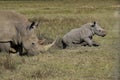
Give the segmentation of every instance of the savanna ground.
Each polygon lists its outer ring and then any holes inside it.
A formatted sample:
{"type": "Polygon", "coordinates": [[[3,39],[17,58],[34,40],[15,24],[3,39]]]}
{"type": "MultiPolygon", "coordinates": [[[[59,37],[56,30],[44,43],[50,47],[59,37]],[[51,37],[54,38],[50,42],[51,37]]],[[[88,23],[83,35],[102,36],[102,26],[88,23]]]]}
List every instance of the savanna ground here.
{"type": "Polygon", "coordinates": [[[36,18],[40,20],[40,24],[37,31],[36,31],[38,35],[43,34],[48,37],[55,40],[56,36],[61,37],[70,30],[88,22],[97,21],[107,32],[107,36],[103,38],[95,36],[94,38],[97,42],[101,44],[101,46],[97,47],[84,47],[78,46],[80,47],[71,48],[63,50],[61,49],[51,48],[49,51],[34,57],[20,56],[11,56],[6,53],[0,53],[0,80],[120,80],[119,75],[119,55],[120,57],[119,52],[120,47],[119,45],[120,41],[119,34],[119,21],[120,15],[119,17],[120,12],[119,12],[118,8],[120,8],[119,0],[50,0],[30,1],[7,1],[3,0],[5,1],[0,1],[0,10],[14,10],[23,14],[30,19],[36,18]]]}

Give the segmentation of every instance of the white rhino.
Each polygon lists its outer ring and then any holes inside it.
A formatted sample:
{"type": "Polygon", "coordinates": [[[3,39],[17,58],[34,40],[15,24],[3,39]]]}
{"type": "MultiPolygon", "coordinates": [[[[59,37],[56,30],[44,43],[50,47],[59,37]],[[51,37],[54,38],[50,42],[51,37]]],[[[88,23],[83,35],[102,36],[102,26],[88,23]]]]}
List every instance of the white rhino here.
{"type": "Polygon", "coordinates": [[[49,49],[49,48],[55,44],[56,40],[51,44],[47,45],[41,45],[39,44],[39,40],[36,35],[35,30],[38,24],[38,22],[31,22],[23,15],[14,11],[0,11],[0,49],[1,51],[12,52],[16,52],[14,51],[21,53],[19,54],[27,53],[29,55],[35,55],[41,52],[41,51],[45,51],[49,49]]]}
{"type": "Polygon", "coordinates": [[[96,22],[92,22],[94,23],[88,23],[83,25],[79,28],[73,29],[69,32],[63,36],[62,41],[63,48],[66,48],[68,46],[72,46],[76,44],[86,45],[85,46],[87,45],[90,46],[99,46],[99,44],[98,44],[94,41],[92,41],[93,36],[96,34],[96,35],[104,37],[106,35],[106,31],[99,26],[96,22]]]}

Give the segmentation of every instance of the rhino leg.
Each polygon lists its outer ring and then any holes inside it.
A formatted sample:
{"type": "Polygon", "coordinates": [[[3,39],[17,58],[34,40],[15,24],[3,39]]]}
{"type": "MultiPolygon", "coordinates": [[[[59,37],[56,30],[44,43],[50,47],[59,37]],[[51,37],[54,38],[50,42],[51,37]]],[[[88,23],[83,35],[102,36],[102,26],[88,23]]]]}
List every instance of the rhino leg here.
{"type": "Polygon", "coordinates": [[[94,40],[93,42],[93,46],[97,46],[96,47],[100,45],[96,42],[94,40]]]}
{"type": "Polygon", "coordinates": [[[81,46],[85,46],[89,45],[85,42],[80,43],[81,46]]]}
{"type": "Polygon", "coordinates": [[[8,43],[0,43],[0,51],[3,52],[8,52],[9,53],[10,44],[8,43]]]}
{"type": "Polygon", "coordinates": [[[62,48],[65,49],[68,45],[62,40],[62,48]]]}
{"type": "Polygon", "coordinates": [[[93,46],[93,41],[89,38],[84,38],[84,40],[88,45],[89,46],[93,46]]]}
{"type": "Polygon", "coordinates": [[[4,43],[0,43],[0,50],[4,52],[12,53],[16,53],[16,50],[13,48],[12,48],[10,43],[8,42],[4,43]]]}
{"type": "Polygon", "coordinates": [[[76,45],[71,41],[64,42],[62,39],[62,43],[63,49],[64,49],[68,47],[74,47],[76,45]]]}
{"type": "Polygon", "coordinates": [[[76,47],[76,43],[75,45],[74,42],[73,43],[72,41],[68,43],[67,46],[69,48],[75,48],[76,47]]]}
{"type": "Polygon", "coordinates": [[[20,54],[18,55],[24,55],[23,50],[22,43],[17,45],[15,45],[11,43],[11,47],[13,48],[9,48],[12,50],[10,51],[15,51],[12,49],[14,49],[17,51],[15,52],[20,54]]]}
{"type": "Polygon", "coordinates": [[[14,48],[10,48],[9,51],[11,53],[16,53],[16,50],[14,48]]]}
{"type": "Polygon", "coordinates": [[[23,52],[23,50],[22,43],[15,45],[17,44],[15,44],[11,41],[10,40],[10,45],[9,52],[12,53],[18,53],[20,55],[24,55],[23,52]]]}
{"type": "MultiPolygon", "coordinates": [[[[79,45],[84,46],[88,46],[88,43],[84,42],[83,42],[79,45]]],[[[98,46],[100,45],[94,41],[93,42],[93,46],[97,47],[98,46]]]]}
{"type": "MultiPolygon", "coordinates": [[[[99,46],[99,44],[94,41],[91,42],[93,42],[93,46],[99,46]]],[[[92,36],[89,37],[92,41],[93,37],[92,36]]]]}
{"type": "Polygon", "coordinates": [[[23,49],[20,45],[16,45],[16,51],[19,55],[23,56],[21,55],[26,55],[23,53],[23,49]]]}

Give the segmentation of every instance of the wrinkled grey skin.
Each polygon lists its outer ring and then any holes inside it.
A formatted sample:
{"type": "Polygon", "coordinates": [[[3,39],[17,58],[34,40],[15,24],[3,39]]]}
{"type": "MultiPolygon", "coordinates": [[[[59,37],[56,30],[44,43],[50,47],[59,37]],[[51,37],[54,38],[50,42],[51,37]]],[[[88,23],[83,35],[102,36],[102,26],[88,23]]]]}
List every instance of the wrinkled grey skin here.
{"type": "Polygon", "coordinates": [[[5,52],[9,52],[10,50],[10,44],[8,43],[0,43],[0,51],[5,52]]]}
{"type": "Polygon", "coordinates": [[[73,29],[69,32],[63,36],[62,40],[63,48],[66,48],[68,46],[72,46],[76,44],[80,44],[84,46],[88,45],[89,46],[99,46],[96,42],[92,40],[93,37],[96,33],[96,35],[104,37],[106,35],[106,31],[99,26],[96,22],[92,22],[94,23],[88,23],[83,25],[79,28],[73,29]]]}
{"type": "MultiPolygon", "coordinates": [[[[0,11],[0,49],[1,51],[10,52],[16,52],[14,51],[21,53],[19,54],[27,53],[29,55],[35,55],[39,53],[42,49],[49,50],[44,48],[47,48],[42,45],[39,45],[38,41],[39,43],[39,41],[35,33],[36,26],[39,24],[36,22],[30,22],[24,15],[17,13],[13,11],[0,11]]],[[[50,47],[54,44],[50,45],[48,46],[50,47]]]]}
{"type": "Polygon", "coordinates": [[[0,52],[15,53],[17,53],[17,51],[21,49],[21,46],[19,45],[14,45],[10,43],[12,42],[7,42],[3,43],[0,43],[0,52]]]}

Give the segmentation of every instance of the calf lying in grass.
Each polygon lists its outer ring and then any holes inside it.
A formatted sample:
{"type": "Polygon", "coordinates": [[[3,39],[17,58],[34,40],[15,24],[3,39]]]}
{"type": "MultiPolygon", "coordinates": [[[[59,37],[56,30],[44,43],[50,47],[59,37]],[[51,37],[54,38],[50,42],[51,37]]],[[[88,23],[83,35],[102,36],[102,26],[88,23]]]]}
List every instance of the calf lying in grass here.
{"type": "Polygon", "coordinates": [[[80,44],[86,46],[86,45],[91,46],[99,46],[99,44],[98,44],[94,41],[92,40],[94,35],[96,34],[96,35],[104,37],[106,35],[106,31],[99,26],[96,22],[92,22],[94,23],[88,23],[83,25],[79,28],[73,29],[69,32],[63,36],[62,41],[63,49],[64,49],[68,46],[72,46],[76,44],[80,44]]]}

